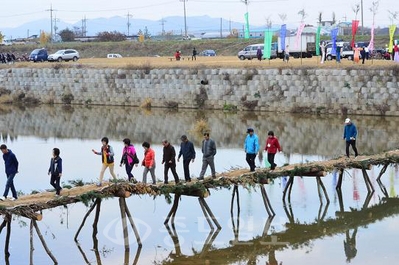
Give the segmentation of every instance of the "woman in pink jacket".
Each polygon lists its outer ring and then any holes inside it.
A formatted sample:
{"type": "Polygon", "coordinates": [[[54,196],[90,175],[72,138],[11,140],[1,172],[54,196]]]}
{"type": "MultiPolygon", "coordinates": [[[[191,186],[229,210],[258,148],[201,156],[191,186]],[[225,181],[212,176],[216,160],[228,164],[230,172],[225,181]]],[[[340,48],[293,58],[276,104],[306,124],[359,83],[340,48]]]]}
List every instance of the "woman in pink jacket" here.
{"type": "Polygon", "coordinates": [[[132,173],[131,174],[134,164],[137,168],[138,164],[136,151],[134,147],[131,143],[130,139],[126,138],[123,140],[124,146],[124,148],[122,153],[122,157],[120,162],[120,166],[125,165],[125,169],[128,176],[128,180],[130,181],[137,182],[132,173]]]}
{"type": "Polygon", "coordinates": [[[274,132],[273,131],[269,131],[268,133],[268,137],[266,141],[266,145],[264,149],[267,153],[267,157],[268,161],[270,164],[271,170],[273,170],[276,168],[277,164],[274,163],[275,153],[276,155],[277,151],[282,151],[282,149],[277,138],[274,136],[274,132]]]}

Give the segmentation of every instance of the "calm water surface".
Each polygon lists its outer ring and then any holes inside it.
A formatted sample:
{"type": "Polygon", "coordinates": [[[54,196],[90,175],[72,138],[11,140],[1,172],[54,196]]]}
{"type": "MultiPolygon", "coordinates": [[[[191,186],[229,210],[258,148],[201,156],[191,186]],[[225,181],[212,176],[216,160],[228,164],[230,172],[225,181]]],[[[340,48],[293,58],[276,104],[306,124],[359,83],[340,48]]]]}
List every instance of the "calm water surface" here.
{"type": "MultiPolygon", "coordinates": [[[[129,225],[130,252],[125,251],[118,198],[103,200],[98,224],[97,249],[92,238],[94,211],[88,218],[79,236],[79,246],[73,239],[89,207],[81,203],[45,210],[38,225],[47,245],[59,264],[321,264],[397,264],[399,239],[398,168],[390,166],[382,178],[385,194],[375,181],[381,168],[375,167],[368,172],[376,191],[368,195],[361,171],[350,169],[345,172],[341,195],[335,191],[337,175],[332,173],[323,178],[331,202],[320,204],[315,180],[311,178],[295,178],[290,204],[283,205],[282,194],[286,179],[281,177],[265,187],[277,216],[269,220],[259,188],[239,188],[239,212],[236,197],[231,211],[233,189],[212,190],[206,201],[222,227],[219,231],[210,228],[195,197],[181,196],[174,226],[166,227],[163,223],[172,206],[164,197],[132,196],[126,200],[137,227],[143,244],[139,249],[132,229],[129,225]]],[[[20,160],[20,171],[15,180],[17,190],[25,194],[50,188],[47,172],[52,148],[60,147],[64,165],[63,182],[80,179],[86,182],[96,182],[101,166],[100,157],[92,154],[91,149],[100,149],[102,136],[108,136],[119,161],[123,146],[121,139],[130,137],[142,159],[141,142],[150,141],[155,150],[157,163],[156,175],[159,180],[163,179],[161,140],[166,138],[179,150],[179,137],[185,133],[195,144],[198,157],[191,167],[192,177],[198,177],[201,165],[200,142],[202,137],[192,130],[198,119],[205,119],[209,125],[212,137],[217,143],[216,170],[220,172],[247,166],[242,148],[247,126],[254,127],[263,148],[268,130],[274,130],[284,149],[277,157],[278,164],[324,160],[343,155],[345,145],[342,139],[343,121],[346,117],[324,116],[286,115],[271,113],[238,113],[154,110],[149,111],[133,108],[103,107],[42,107],[24,109],[11,107],[1,108],[0,123],[2,139],[20,160]]],[[[397,148],[399,119],[386,117],[351,117],[359,129],[358,147],[360,154],[371,154],[397,148]]],[[[29,264],[30,243],[29,230],[30,220],[23,217],[13,216],[9,264],[29,264]]],[[[34,231],[33,244],[33,264],[53,264],[34,231]]],[[[126,178],[124,169],[116,166],[118,178],[126,178]]],[[[136,178],[141,179],[142,167],[132,170],[136,178]]],[[[181,161],[177,166],[179,177],[184,178],[181,161]]],[[[4,248],[6,232],[3,228],[0,248],[4,248]]],[[[5,183],[4,173],[0,174],[1,186],[5,183]]],[[[1,263],[7,264],[4,255],[0,255],[1,263]]],[[[262,168],[265,162],[258,160],[257,165],[262,168]]],[[[4,172],[4,165],[0,163],[0,172],[4,172]]],[[[110,177],[106,171],[105,180],[110,177]]]]}

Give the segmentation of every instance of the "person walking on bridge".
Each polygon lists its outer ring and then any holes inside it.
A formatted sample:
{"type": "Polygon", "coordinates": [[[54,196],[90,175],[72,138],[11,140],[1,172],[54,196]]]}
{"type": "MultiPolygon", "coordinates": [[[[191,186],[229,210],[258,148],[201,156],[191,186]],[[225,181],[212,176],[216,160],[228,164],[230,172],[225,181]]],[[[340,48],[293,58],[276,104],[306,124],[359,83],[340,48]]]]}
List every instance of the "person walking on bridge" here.
{"type": "Polygon", "coordinates": [[[98,181],[97,186],[102,186],[102,184],[104,173],[107,168],[109,168],[110,173],[116,182],[117,178],[114,172],[114,151],[112,147],[107,143],[109,143],[109,139],[107,137],[103,137],[101,140],[102,144],[101,150],[97,152],[93,149],[92,148],[92,152],[97,155],[101,155],[102,161],[102,167],[99,178],[99,183],[98,181]]]}
{"type": "Polygon", "coordinates": [[[274,162],[275,156],[277,152],[278,151],[282,152],[282,149],[277,138],[274,136],[274,132],[273,131],[269,131],[268,133],[268,137],[266,141],[266,145],[264,149],[267,153],[267,159],[270,164],[270,169],[273,170],[276,168],[277,164],[274,162]]]}
{"type": "Polygon", "coordinates": [[[191,181],[189,166],[190,162],[193,163],[195,159],[196,155],[195,149],[193,143],[189,141],[186,135],[182,135],[181,138],[181,142],[180,149],[177,161],[179,162],[181,155],[183,158],[183,164],[184,176],[186,181],[189,182],[191,181]]]}
{"type": "Polygon", "coordinates": [[[216,145],[214,140],[210,139],[209,134],[210,133],[204,133],[204,139],[202,142],[202,150],[203,156],[202,163],[202,167],[198,180],[203,180],[204,178],[205,173],[208,166],[209,165],[211,169],[212,178],[216,178],[215,166],[214,161],[214,157],[216,154],[216,145]]]}
{"type": "Polygon", "coordinates": [[[349,151],[349,146],[352,146],[352,148],[355,153],[355,157],[359,156],[358,155],[358,151],[356,147],[357,129],[354,123],[348,118],[346,118],[345,122],[343,138],[346,142],[346,155],[349,159],[350,156],[349,151]]]}
{"type": "Polygon", "coordinates": [[[163,141],[162,139],[163,149],[163,155],[162,164],[164,164],[164,184],[168,184],[168,172],[170,168],[175,180],[175,184],[179,184],[179,177],[176,171],[176,154],[174,146],[170,144],[169,140],[164,139],[163,141]]]}
{"type": "Polygon", "coordinates": [[[50,180],[50,184],[55,188],[56,192],[56,196],[59,196],[62,189],[60,185],[60,181],[62,174],[62,160],[60,156],[60,149],[58,148],[53,148],[53,153],[52,157],[50,161],[50,165],[48,171],[48,175],[52,176],[51,177],[50,180]]]}
{"type": "Polygon", "coordinates": [[[2,201],[6,200],[10,189],[11,189],[12,195],[13,197],[9,199],[13,201],[18,198],[16,190],[14,185],[14,181],[13,181],[16,174],[18,173],[18,169],[19,163],[14,153],[9,149],[7,147],[4,143],[0,147],[1,152],[2,150],[5,166],[5,171],[7,178],[5,189],[3,195],[0,199],[2,201]]]}
{"type": "Polygon", "coordinates": [[[251,172],[255,171],[255,159],[257,154],[259,150],[259,143],[258,136],[254,133],[254,129],[252,128],[248,128],[247,131],[247,135],[245,139],[244,146],[244,150],[246,154],[246,160],[249,166],[250,166],[250,170],[251,172]]]}

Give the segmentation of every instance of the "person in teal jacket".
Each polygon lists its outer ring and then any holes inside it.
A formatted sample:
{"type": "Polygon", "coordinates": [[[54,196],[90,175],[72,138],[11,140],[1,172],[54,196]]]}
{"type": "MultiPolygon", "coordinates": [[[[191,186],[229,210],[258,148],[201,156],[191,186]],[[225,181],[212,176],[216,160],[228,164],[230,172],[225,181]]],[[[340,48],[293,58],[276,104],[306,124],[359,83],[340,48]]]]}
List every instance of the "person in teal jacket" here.
{"type": "Polygon", "coordinates": [[[250,166],[250,170],[251,172],[255,171],[255,159],[257,154],[259,150],[259,145],[258,136],[254,133],[254,129],[252,128],[248,128],[247,131],[247,135],[245,139],[244,146],[244,150],[246,154],[246,160],[249,166],[250,166]]]}
{"type": "Polygon", "coordinates": [[[354,123],[348,118],[345,121],[344,131],[343,138],[346,142],[346,155],[348,158],[350,157],[349,152],[349,146],[352,146],[352,148],[355,153],[355,157],[359,156],[358,155],[358,151],[356,147],[357,129],[354,123]]]}

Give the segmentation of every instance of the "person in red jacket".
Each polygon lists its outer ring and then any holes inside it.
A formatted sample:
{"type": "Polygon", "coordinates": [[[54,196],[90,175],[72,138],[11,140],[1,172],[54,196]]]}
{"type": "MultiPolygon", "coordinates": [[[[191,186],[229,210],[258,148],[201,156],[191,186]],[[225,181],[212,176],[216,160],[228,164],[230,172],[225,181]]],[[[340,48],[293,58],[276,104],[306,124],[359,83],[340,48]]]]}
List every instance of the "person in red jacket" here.
{"type": "Polygon", "coordinates": [[[155,169],[155,154],[154,150],[150,148],[150,144],[147,142],[143,142],[142,146],[144,149],[144,158],[141,165],[145,167],[143,171],[143,183],[146,183],[148,171],[150,171],[151,176],[152,180],[152,184],[156,184],[155,169]]]}
{"type": "Polygon", "coordinates": [[[274,132],[273,131],[269,131],[268,133],[268,137],[266,141],[266,145],[264,149],[267,153],[267,157],[268,161],[270,164],[270,169],[273,170],[275,169],[277,165],[274,161],[275,155],[277,152],[278,151],[282,152],[282,149],[277,138],[274,136],[274,132]]]}

